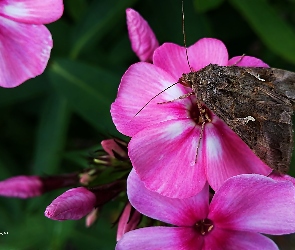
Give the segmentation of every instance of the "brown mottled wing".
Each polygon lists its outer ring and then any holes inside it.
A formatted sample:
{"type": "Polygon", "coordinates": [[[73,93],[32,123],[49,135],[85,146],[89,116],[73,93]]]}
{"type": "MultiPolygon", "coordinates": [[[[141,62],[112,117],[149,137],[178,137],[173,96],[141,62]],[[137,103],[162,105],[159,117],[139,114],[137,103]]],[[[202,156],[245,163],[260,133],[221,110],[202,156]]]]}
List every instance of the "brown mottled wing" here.
{"type": "MultiPolygon", "coordinates": [[[[217,89],[217,94],[223,98],[216,98],[217,96],[204,100],[206,105],[219,117],[224,120],[227,124],[253,151],[259,158],[272,168],[282,173],[287,172],[291,160],[293,145],[293,134],[291,117],[293,112],[292,102],[295,98],[295,74],[293,73],[275,69],[255,68],[247,68],[227,67],[238,71],[234,72],[234,76],[228,75],[227,84],[216,83],[221,87],[217,89]],[[253,117],[256,121],[241,122],[241,118],[245,118],[249,116],[253,117]]],[[[226,80],[222,79],[223,83],[226,80]]]]}

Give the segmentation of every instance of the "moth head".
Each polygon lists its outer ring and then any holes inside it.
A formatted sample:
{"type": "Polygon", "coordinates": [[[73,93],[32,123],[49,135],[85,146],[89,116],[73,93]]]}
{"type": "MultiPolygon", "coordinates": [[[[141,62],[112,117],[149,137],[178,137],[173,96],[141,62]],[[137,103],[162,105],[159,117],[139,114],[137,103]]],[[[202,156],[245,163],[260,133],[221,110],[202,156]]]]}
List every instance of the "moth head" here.
{"type": "Polygon", "coordinates": [[[193,86],[191,78],[190,73],[184,73],[183,72],[182,77],[179,78],[178,83],[182,84],[183,86],[192,88],[192,84],[193,86]]]}

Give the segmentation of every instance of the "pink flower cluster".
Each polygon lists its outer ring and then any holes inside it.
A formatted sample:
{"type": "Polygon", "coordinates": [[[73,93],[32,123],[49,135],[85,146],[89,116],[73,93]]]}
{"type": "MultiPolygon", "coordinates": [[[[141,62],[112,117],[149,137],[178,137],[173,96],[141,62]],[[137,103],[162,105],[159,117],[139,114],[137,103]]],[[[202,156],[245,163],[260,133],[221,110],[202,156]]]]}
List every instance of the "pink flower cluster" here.
{"type": "Polygon", "coordinates": [[[9,88],[17,86],[28,79],[37,76],[43,72],[47,64],[53,44],[51,35],[48,29],[43,25],[55,21],[60,18],[63,12],[63,0],[42,0],[38,1],[34,0],[1,0],[0,3],[0,86],[9,88]]]}
{"type": "MultiPolygon", "coordinates": [[[[155,36],[145,20],[134,10],[127,9],[127,24],[132,48],[141,61],[130,66],[121,79],[117,97],[111,108],[112,118],[118,130],[123,134],[132,137],[128,147],[128,154],[134,168],[128,177],[127,192],[131,205],[141,213],[154,219],[173,225],[169,227],[147,227],[127,232],[117,244],[116,250],[191,249],[278,249],[274,242],[259,233],[279,235],[295,232],[295,191],[293,178],[276,174],[252,152],[248,146],[219,118],[210,111],[210,122],[205,124],[200,144],[201,125],[195,121],[199,111],[194,95],[184,99],[177,99],[192,90],[177,83],[182,74],[191,72],[187,61],[185,48],[171,43],[165,43],[159,47],[155,36]],[[209,193],[209,185],[216,192],[211,200],[209,193]],[[198,154],[196,158],[197,146],[198,154]]],[[[204,38],[187,48],[187,52],[191,66],[195,72],[211,63],[226,66],[234,65],[247,67],[269,67],[262,60],[248,56],[239,56],[229,59],[226,47],[219,39],[204,38]]]]}

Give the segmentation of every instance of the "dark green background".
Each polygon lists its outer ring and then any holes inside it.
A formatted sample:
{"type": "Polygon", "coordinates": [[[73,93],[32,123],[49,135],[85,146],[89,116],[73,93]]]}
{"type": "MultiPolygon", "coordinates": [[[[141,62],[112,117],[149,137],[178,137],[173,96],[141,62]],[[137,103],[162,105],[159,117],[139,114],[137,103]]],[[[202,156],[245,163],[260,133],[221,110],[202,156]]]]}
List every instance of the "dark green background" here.
{"type": "MultiPolygon", "coordinates": [[[[29,81],[14,89],[0,89],[0,180],[16,175],[49,175],[75,171],[88,166],[86,158],[91,150],[99,148],[100,141],[113,135],[120,136],[112,123],[109,110],[111,104],[115,98],[120,79],[129,65],[138,61],[131,49],[126,27],[125,10],[129,6],[140,12],[153,29],[160,43],[171,42],[183,45],[181,1],[172,0],[123,0],[65,0],[65,11],[63,17],[55,23],[48,25],[54,40],[54,46],[49,64],[43,75],[29,81]]],[[[186,0],[184,4],[185,12],[185,31],[188,46],[203,37],[214,37],[222,40],[227,46],[230,56],[245,54],[260,58],[273,67],[295,71],[295,0],[275,0],[271,1],[257,0],[186,0]]],[[[47,219],[43,214],[46,207],[54,198],[67,189],[63,189],[35,198],[27,200],[12,199],[0,197],[0,232],[8,232],[8,235],[0,235],[0,250],[35,249],[97,249],[114,249],[116,231],[111,226],[123,205],[119,202],[112,202],[103,209],[100,219],[93,227],[86,229],[84,220],[59,222],[47,219]]],[[[292,236],[275,237],[281,249],[295,249],[292,236]]],[[[295,168],[291,169],[291,175],[295,175],[295,168]]]]}

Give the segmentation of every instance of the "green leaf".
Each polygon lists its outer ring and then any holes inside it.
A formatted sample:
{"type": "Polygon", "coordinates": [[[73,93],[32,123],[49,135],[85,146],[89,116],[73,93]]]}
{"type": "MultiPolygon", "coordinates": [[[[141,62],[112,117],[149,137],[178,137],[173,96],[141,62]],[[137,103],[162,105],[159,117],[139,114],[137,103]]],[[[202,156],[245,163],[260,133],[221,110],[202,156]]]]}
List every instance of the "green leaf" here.
{"type": "Polygon", "coordinates": [[[5,106],[21,102],[30,99],[34,98],[40,95],[45,93],[48,89],[48,83],[46,77],[43,75],[41,75],[29,80],[25,82],[19,86],[15,88],[0,88],[0,106],[5,106]]]}
{"type": "Polygon", "coordinates": [[[65,8],[66,12],[68,12],[70,16],[71,16],[73,20],[78,21],[83,15],[87,9],[88,5],[87,1],[83,0],[65,0],[65,8]]]}
{"type": "Polygon", "coordinates": [[[104,1],[100,0],[101,1],[93,1],[93,4],[89,6],[89,8],[81,22],[77,26],[73,31],[73,43],[72,50],[70,55],[73,59],[77,57],[83,49],[89,47],[89,43],[95,43],[102,39],[107,31],[111,31],[113,27],[117,24],[118,20],[118,16],[124,16],[126,8],[131,6],[136,0],[115,1],[105,0],[104,1]]]}
{"type": "Polygon", "coordinates": [[[269,5],[266,1],[258,0],[230,0],[230,2],[245,18],[257,34],[265,44],[267,46],[275,53],[280,56],[292,63],[295,64],[295,34],[294,29],[280,18],[278,14],[273,7],[269,5]]]}
{"type": "Polygon", "coordinates": [[[95,128],[99,131],[116,133],[116,130],[113,124],[110,114],[110,105],[115,99],[118,85],[120,81],[120,77],[115,75],[111,72],[95,67],[95,68],[80,62],[76,62],[64,59],[55,61],[50,70],[49,74],[51,82],[57,91],[66,98],[73,109],[75,111],[95,128]]]}
{"type": "Polygon", "coordinates": [[[44,105],[43,110],[41,113],[35,146],[35,150],[32,168],[34,174],[49,174],[56,173],[59,167],[62,158],[62,154],[64,147],[69,120],[69,111],[67,102],[65,98],[56,94],[52,94],[54,95],[49,96],[44,105]]]}
{"type": "Polygon", "coordinates": [[[221,3],[222,5],[223,0],[194,0],[194,4],[195,8],[198,12],[203,13],[211,10],[217,8],[221,3]]]}

